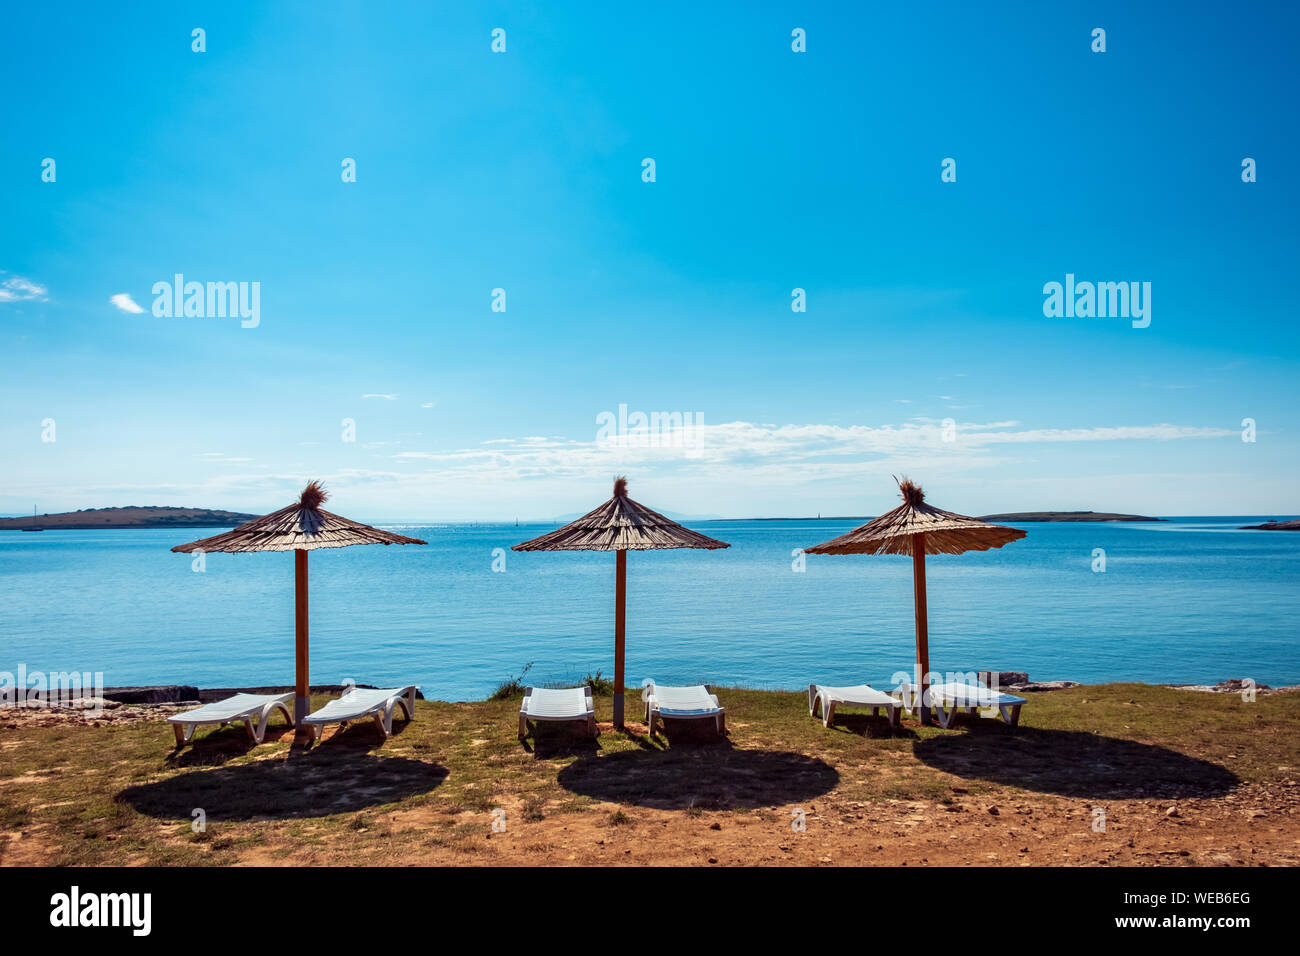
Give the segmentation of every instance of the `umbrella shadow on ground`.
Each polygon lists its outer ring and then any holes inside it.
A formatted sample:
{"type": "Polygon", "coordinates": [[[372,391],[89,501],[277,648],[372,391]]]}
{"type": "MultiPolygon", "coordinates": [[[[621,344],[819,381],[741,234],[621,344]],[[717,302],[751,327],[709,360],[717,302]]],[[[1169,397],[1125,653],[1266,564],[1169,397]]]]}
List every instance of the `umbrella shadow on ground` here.
{"type": "Polygon", "coordinates": [[[1020,727],[1013,733],[1004,726],[990,721],[966,727],[963,732],[949,733],[916,741],[913,754],[926,765],[962,778],[983,780],[1038,792],[1069,796],[1117,799],[1169,796],[1216,797],[1231,791],[1241,781],[1233,772],[1218,764],[1159,746],[1085,732],[1020,727]]]}
{"type": "Polygon", "coordinates": [[[301,753],[288,760],[265,760],[207,770],[191,770],[155,782],[127,787],[113,798],[151,817],[175,820],[190,820],[196,807],[203,810],[208,821],[233,821],[306,818],[357,811],[432,791],[449,776],[446,767],[401,757],[383,757],[352,749],[325,750],[301,753]]]}
{"type": "Polygon", "coordinates": [[[732,810],[779,805],[820,796],[832,790],[839,782],[839,773],[824,761],[799,753],[740,749],[715,738],[713,745],[676,746],[665,749],[637,749],[607,755],[581,758],[560,771],[556,781],[568,791],[599,800],[662,809],[732,810]]]}

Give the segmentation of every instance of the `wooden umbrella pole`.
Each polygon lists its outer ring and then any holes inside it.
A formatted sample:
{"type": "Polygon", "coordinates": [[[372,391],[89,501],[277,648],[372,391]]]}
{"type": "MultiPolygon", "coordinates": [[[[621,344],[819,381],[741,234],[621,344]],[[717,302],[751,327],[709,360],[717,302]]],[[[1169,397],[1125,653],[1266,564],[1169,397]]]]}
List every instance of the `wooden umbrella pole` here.
{"type": "Polygon", "coordinates": [[[308,551],[300,549],[295,549],[295,610],[296,634],[295,724],[300,728],[304,726],[303,722],[310,710],[309,672],[308,579],[308,551]]]}
{"type": "MultiPolygon", "coordinates": [[[[925,573],[925,533],[917,533],[912,537],[913,553],[915,617],[916,623],[916,649],[918,673],[916,677],[922,696],[929,683],[928,624],[925,573]]],[[[923,724],[928,724],[930,720],[929,707],[924,704],[923,695],[919,718],[923,724]]]]}
{"type": "Polygon", "coordinates": [[[624,703],[626,590],[627,550],[617,550],[616,555],[616,607],[615,640],[614,710],[613,721],[616,729],[622,729],[624,725],[624,703]]]}

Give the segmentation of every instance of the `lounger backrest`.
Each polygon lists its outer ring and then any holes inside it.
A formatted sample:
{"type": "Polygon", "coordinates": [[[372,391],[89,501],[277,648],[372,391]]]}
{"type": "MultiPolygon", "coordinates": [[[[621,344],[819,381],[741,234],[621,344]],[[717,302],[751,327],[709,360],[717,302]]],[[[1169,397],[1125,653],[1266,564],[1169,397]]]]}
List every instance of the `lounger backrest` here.
{"type": "Polygon", "coordinates": [[[714,708],[714,703],[711,694],[707,685],[695,685],[686,687],[662,687],[656,688],[655,697],[661,709],[680,710],[700,710],[714,708]]]}

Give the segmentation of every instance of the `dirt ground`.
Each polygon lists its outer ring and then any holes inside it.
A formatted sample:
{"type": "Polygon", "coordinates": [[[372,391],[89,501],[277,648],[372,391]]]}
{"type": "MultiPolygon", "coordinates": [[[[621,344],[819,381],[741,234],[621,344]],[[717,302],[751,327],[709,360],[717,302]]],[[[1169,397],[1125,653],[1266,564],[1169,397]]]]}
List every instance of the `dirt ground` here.
{"type": "Polygon", "coordinates": [[[0,864],[11,865],[81,864],[246,865],[798,865],[802,866],[1293,865],[1300,863],[1300,747],[1294,735],[1300,695],[1284,694],[1246,706],[1238,698],[1132,685],[1106,685],[1036,694],[1019,729],[982,719],[950,731],[906,726],[900,733],[866,714],[844,714],[835,728],[824,729],[795,694],[731,690],[727,737],[690,727],[653,739],[634,721],[620,733],[605,719],[597,740],[546,726],[522,745],[514,735],[514,702],[419,703],[416,719],[382,742],[370,724],[328,730],[322,743],[309,748],[287,728],[273,728],[264,745],[250,746],[238,727],[219,731],[176,753],[161,712],[121,713],[111,722],[30,717],[0,724],[0,864]],[[189,825],[194,807],[204,808],[208,826],[200,833],[189,825]]]}
{"type": "MultiPolygon", "coordinates": [[[[504,814],[464,813],[457,818],[463,829],[478,828],[483,832],[451,847],[432,846],[408,862],[418,865],[531,865],[538,864],[669,866],[834,865],[926,866],[1159,865],[1300,865],[1300,782],[1273,785],[1247,785],[1216,799],[1085,801],[1025,794],[972,797],[968,788],[955,782],[942,800],[854,801],[830,794],[801,803],[746,812],[629,807],[617,802],[595,803],[580,812],[550,813],[547,806],[519,800],[500,801],[504,814]]],[[[426,810],[388,812],[379,818],[386,827],[398,830],[427,827],[435,815],[426,810]]],[[[260,848],[241,856],[242,864],[262,865],[294,862],[294,854],[260,848]]],[[[632,733],[644,733],[644,725],[628,724],[632,733]]],[[[612,724],[602,724],[602,733],[613,733],[612,724]]]]}

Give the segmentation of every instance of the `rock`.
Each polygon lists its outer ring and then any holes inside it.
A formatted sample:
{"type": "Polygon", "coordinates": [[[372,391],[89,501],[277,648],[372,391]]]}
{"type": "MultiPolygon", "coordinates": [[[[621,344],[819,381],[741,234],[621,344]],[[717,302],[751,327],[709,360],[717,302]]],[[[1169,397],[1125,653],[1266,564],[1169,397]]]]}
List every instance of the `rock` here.
{"type": "Polygon", "coordinates": [[[1003,672],[977,671],[978,680],[988,686],[993,686],[995,680],[998,687],[1006,687],[1017,684],[1024,684],[1029,682],[1028,674],[1024,672],[1003,672]]]}
{"type": "Polygon", "coordinates": [[[1030,682],[1008,685],[1007,689],[1013,692],[1039,692],[1066,689],[1081,686],[1079,682],[1067,680],[1053,680],[1055,681],[1030,682]]]}
{"type": "Polygon", "coordinates": [[[987,812],[991,815],[998,816],[1000,812],[998,806],[991,806],[987,808],[987,812]]]}
{"type": "MultiPolygon", "coordinates": [[[[1210,685],[1176,684],[1164,685],[1181,690],[1208,693],[1241,694],[1247,687],[1244,679],[1229,679],[1210,685]]],[[[1295,687],[1289,686],[1274,688],[1262,683],[1255,683],[1253,689],[1261,695],[1295,691],[1295,687]]]]}
{"type": "Polygon", "coordinates": [[[98,697],[82,697],[70,701],[63,705],[72,710],[112,710],[123,706],[120,701],[106,699],[98,697]]]}
{"type": "Polygon", "coordinates": [[[200,693],[197,687],[190,685],[163,685],[159,686],[106,688],[102,693],[103,698],[125,704],[146,704],[171,703],[186,700],[199,699],[200,693]]]}
{"type": "Polygon", "coordinates": [[[1165,816],[1171,818],[1176,818],[1181,816],[1176,806],[1171,806],[1165,811],[1165,816]]]}

